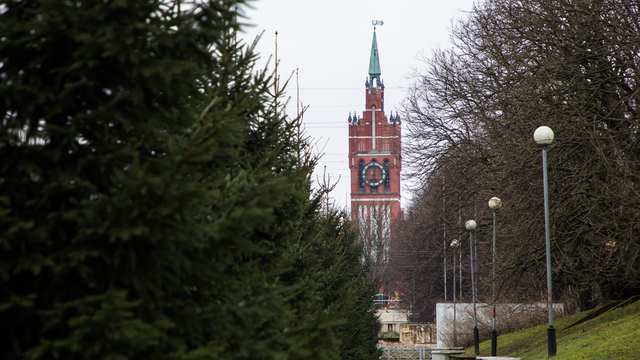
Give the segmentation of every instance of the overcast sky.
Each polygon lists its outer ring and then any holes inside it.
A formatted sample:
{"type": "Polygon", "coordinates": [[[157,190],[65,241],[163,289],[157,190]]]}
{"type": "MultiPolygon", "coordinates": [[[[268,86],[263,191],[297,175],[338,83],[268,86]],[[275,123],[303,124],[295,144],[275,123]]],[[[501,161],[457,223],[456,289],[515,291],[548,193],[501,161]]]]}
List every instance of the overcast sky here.
{"type": "MultiPolygon", "coordinates": [[[[253,9],[246,9],[247,21],[255,26],[246,29],[245,39],[247,43],[264,31],[258,49],[264,62],[274,53],[277,30],[277,54],[280,61],[278,71],[283,79],[298,69],[299,101],[308,108],[303,117],[307,133],[314,141],[317,151],[323,155],[316,172],[321,178],[325,165],[334,182],[339,181],[332,195],[336,207],[348,209],[350,186],[348,159],[348,121],[349,113],[357,112],[361,117],[365,104],[364,82],[367,78],[373,30],[372,20],[382,20],[385,24],[376,28],[382,79],[385,85],[385,113],[387,117],[400,109],[413,69],[424,69],[424,64],[420,59],[424,56],[429,57],[434,49],[450,47],[450,30],[452,22],[465,18],[473,6],[474,0],[427,1],[423,0],[327,0],[319,1],[297,0],[258,0],[251,2],[253,9]]],[[[286,110],[291,117],[296,115],[296,80],[295,74],[286,92],[292,98],[286,110]]],[[[404,180],[402,193],[403,207],[409,205],[411,194],[404,180]]]]}

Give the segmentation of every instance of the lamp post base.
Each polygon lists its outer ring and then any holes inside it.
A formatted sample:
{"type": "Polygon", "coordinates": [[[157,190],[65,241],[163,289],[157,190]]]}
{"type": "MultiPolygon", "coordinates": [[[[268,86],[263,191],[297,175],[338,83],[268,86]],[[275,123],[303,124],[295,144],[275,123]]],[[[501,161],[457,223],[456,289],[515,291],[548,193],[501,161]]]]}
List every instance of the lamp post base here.
{"type": "Polygon", "coordinates": [[[497,332],[494,328],[491,333],[491,356],[497,356],[497,332]]]}
{"type": "Polygon", "coordinates": [[[548,357],[552,357],[556,355],[557,350],[556,343],[556,333],[555,328],[552,327],[554,326],[550,326],[547,331],[548,345],[548,357]]]}
{"type": "Polygon", "coordinates": [[[479,355],[479,335],[478,328],[476,327],[474,327],[474,339],[475,355],[479,355]]]}

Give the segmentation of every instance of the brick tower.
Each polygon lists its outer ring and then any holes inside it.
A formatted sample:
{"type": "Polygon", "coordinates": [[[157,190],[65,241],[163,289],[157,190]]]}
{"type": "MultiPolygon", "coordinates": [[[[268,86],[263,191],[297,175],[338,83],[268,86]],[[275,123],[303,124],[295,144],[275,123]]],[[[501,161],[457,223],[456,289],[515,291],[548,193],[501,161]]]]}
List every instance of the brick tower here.
{"type": "Polygon", "coordinates": [[[391,114],[388,119],[384,111],[384,85],[380,78],[381,73],[375,28],[374,28],[369,67],[369,76],[365,83],[365,108],[360,118],[357,113],[349,114],[349,158],[351,189],[351,209],[353,222],[358,225],[360,239],[363,243],[365,254],[371,261],[375,272],[377,267],[381,270],[386,262],[386,252],[391,234],[392,222],[400,216],[401,131],[400,116],[391,114]]]}

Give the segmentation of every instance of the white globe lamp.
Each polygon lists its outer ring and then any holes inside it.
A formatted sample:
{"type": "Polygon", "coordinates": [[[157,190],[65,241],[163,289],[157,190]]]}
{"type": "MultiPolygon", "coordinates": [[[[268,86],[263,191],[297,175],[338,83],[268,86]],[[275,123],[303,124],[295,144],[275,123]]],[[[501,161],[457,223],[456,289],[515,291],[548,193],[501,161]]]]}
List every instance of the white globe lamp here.
{"type": "Polygon", "coordinates": [[[471,231],[475,230],[477,226],[477,223],[473,220],[468,220],[465,224],[465,226],[466,230],[471,231]]]}
{"type": "Polygon", "coordinates": [[[492,197],[488,202],[489,207],[493,210],[498,210],[501,208],[502,204],[501,199],[497,197],[492,197]]]}
{"type": "Polygon", "coordinates": [[[544,145],[548,145],[552,143],[554,139],[554,133],[551,128],[550,128],[546,126],[541,126],[536,129],[534,133],[534,139],[537,144],[544,145]]]}

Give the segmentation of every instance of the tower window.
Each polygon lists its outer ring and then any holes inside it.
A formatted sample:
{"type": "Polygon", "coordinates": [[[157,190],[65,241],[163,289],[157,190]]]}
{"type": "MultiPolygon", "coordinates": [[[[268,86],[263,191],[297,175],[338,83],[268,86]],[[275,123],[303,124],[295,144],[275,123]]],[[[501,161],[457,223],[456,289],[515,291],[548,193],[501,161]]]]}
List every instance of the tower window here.
{"type": "Polygon", "coordinates": [[[359,182],[359,191],[363,192],[364,190],[364,186],[365,184],[363,171],[364,169],[364,160],[360,159],[359,164],[358,176],[359,182]]]}
{"type": "Polygon", "coordinates": [[[389,180],[390,176],[389,167],[389,161],[385,159],[384,162],[384,166],[383,164],[385,174],[387,174],[384,181],[384,192],[389,192],[389,180]]]}

